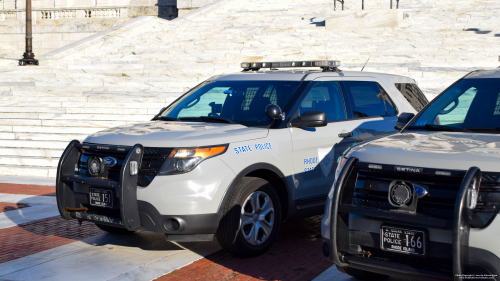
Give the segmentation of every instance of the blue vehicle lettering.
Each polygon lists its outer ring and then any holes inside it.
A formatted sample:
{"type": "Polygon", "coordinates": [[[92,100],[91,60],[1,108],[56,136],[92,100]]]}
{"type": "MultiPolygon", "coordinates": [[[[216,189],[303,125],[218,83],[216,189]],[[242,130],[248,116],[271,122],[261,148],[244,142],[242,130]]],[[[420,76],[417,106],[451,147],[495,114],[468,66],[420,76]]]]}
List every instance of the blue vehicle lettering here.
{"type": "Polygon", "coordinates": [[[256,150],[272,150],[272,148],[271,143],[262,143],[260,144],[256,144],[254,145],[256,150]]]}

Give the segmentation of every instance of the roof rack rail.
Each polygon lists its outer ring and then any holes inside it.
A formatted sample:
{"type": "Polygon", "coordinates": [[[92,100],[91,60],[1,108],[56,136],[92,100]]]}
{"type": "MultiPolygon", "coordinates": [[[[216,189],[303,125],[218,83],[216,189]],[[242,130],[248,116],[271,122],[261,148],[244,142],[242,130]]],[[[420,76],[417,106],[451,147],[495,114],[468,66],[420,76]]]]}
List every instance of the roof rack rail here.
{"type": "Polygon", "coordinates": [[[336,60],[320,60],[318,61],[296,61],[274,62],[242,62],[241,66],[244,72],[249,71],[257,71],[262,68],[268,68],[272,69],[283,68],[291,68],[314,67],[319,67],[325,72],[342,72],[338,68],[340,65],[340,61],[336,60]]]}

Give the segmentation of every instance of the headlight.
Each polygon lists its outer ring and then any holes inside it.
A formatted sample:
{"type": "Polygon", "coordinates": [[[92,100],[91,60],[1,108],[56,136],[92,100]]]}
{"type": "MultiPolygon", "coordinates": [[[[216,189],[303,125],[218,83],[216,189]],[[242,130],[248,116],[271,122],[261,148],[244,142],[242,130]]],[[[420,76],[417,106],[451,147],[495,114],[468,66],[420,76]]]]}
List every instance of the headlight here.
{"type": "Polygon", "coordinates": [[[204,160],[224,153],[227,149],[227,144],[222,146],[218,146],[199,148],[178,148],[173,150],[167,159],[158,173],[158,175],[170,175],[186,173],[192,170],[200,163],[204,160]]]}

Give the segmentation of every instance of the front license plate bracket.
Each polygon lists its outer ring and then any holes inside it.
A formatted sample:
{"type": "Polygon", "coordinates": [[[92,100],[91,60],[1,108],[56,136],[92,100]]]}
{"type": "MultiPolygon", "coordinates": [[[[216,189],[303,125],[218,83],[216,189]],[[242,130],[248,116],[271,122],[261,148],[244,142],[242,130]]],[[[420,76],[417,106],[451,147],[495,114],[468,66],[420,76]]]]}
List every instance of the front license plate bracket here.
{"type": "Polygon", "coordinates": [[[427,238],[428,236],[426,230],[420,230],[399,226],[392,226],[382,225],[380,229],[381,239],[380,244],[380,248],[385,251],[391,251],[400,253],[405,254],[410,254],[422,256],[426,255],[427,238]]]}
{"type": "Polygon", "coordinates": [[[111,190],[99,189],[94,188],[90,188],[89,196],[90,204],[90,205],[100,207],[113,208],[113,194],[111,190]]]}

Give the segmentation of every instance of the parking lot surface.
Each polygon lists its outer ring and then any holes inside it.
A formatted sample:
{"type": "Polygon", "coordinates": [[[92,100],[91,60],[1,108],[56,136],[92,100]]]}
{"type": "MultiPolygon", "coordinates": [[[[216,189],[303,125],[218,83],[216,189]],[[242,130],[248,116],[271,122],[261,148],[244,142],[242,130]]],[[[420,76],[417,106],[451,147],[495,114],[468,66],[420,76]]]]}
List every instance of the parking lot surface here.
{"type": "Polygon", "coordinates": [[[251,258],[241,258],[235,257],[220,249],[216,241],[199,243],[175,243],[166,241],[163,234],[140,231],[130,235],[112,235],[104,232],[91,223],[84,221],[80,227],[76,221],[67,221],[59,217],[55,197],[55,186],[46,186],[0,183],[0,280],[26,280],[30,279],[67,280],[70,275],[72,280],[260,280],[356,280],[337,271],[321,253],[320,216],[284,223],[277,242],[269,252],[262,256],[251,258]]]}

